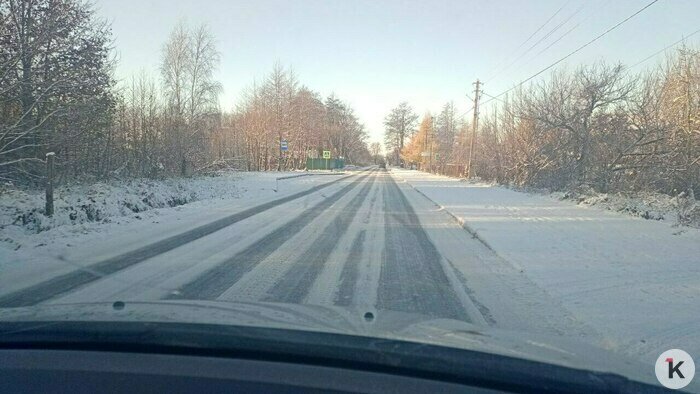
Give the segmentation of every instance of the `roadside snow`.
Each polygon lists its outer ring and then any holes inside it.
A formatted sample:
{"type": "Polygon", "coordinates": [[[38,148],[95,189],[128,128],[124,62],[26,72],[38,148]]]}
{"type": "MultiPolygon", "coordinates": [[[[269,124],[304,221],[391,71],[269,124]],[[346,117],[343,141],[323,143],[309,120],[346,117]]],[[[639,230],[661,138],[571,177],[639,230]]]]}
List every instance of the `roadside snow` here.
{"type": "Polygon", "coordinates": [[[664,221],[674,225],[678,224],[691,227],[700,228],[700,203],[696,200],[683,194],[674,197],[660,193],[648,192],[643,192],[627,194],[621,193],[597,193],[591,189],[583,191],[563,193],[559,192],[551,193],[552,197],[562,200],[569,200],[585,206],[593,206],[603,209],[622,213],[643,218],[643,219],[664,221]]]}
{"type": "Polygon", "coordinates": [[[60,226],[80,224],[90,222],[109,222],[114,219],[154,209],[179,206],[195,201],[215,198],[236,197],[238,193],[238,181],[241,177],[233,172],[222,176],[190,179],[171,179],[159,181],[144,179],[106,183],[103,182],[89,185],[69,185],[60,187],[55,190],[55,214],[50,218],[43,215],[45,197],[42,190],[27,191],[19,190],[6,190],[0,197],[0,227],[18,226],[30,233],[36,233],[60,226]]]}
{"type": "Polygon", "coordinates": [[[687,227],[678,227],[666,221],[648,220],[555,199],[548,196],[528,194],[489,184],[471,183],[415,171],[392,169],[393,176],[404,181],[455,217],[473,236],[526,275],[536,284],[556,299],[579,320],[589,323],[606,336],[604,346],[640,357],[652,364],[661,352],[675,347],[700,355],[700,255],[700,230],[687,227]]]}
{"type": "MultiPolygon", "coordinates": [[[[77,261],[92,261],[99,255],[119,254],[179,233],[229,214],[335,180],[339,176],[322,176],[318,174],[278,181],[277,177],[299,174],[298,172],[265,173],[247,172],[229,172],[216,177],[206,177],[160,181],[144,180],[59,187],[55,192],[56,213],[52,219],[43,215],[44,198],[42,190],[33,192],[6,190],[0,194],[0,268],[6,271],[14,266],[35,264],[39,268],[59,260],[65,263],[56,266],[65,267],[66,256],[75,256],[77,249],[90,251],[90,256],[76,256],[77,261]],[[75,248],[85,244],[91,244],[91,248],[75,248]]],[[[50,275],[54,267],[46,267],[41,276],[50,275]]]]}

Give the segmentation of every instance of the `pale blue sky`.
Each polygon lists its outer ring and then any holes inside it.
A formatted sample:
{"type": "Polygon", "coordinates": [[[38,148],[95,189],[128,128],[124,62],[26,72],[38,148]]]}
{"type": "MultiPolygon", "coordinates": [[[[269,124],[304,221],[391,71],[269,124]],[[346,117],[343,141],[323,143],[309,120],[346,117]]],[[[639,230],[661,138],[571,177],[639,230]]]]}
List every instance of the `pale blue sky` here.
{"type": "MultiPolygon", "coordinates": [[[[484,88],[487,93],[496,94],[545,67],[643,7],[649,0],[431,1],[331,1],[311,0],[295,1],[261,0],[251,1],[97,0],[98,15],[111,20],[119,56],[118,77],[124,78],[143,69],[156,75],[162,47],[170,31],[180,18],[184,18],[191,24],[207,23],[216,37],[222,60],[217,77],[223,83],[222,108],[231,109],[244,88],[267,74],[276,60],[294,68],[301,82],[325,96],[334,93],[353,107],[375,142],[382,140],[383,118],[390,109],[401,101],[408,101],[419,113],[438,110],[446,102],[453,99],[461,113],[471,108],[472,82],[478,78],[487,82],[484,88]],[[550,30],[562,22],[561,28],[492,80],[488,80],[499,65],[508,64],[550,30]],[[561,12],[518,52],[518,46],[562,6],[561,12]],[[542,54],[535,55],[573,27],[571,32],[542,54]]],[[[661,0],[608,35],[566,61],[569,66],[600,60],[632,64],[700,28],[700,0],[661,0]]],[[[700,33],[687,40],[692,45],[700,44],[700,33]]],[[[653,59],[638,68],[653,67],[659,59],[653,59]]]]}

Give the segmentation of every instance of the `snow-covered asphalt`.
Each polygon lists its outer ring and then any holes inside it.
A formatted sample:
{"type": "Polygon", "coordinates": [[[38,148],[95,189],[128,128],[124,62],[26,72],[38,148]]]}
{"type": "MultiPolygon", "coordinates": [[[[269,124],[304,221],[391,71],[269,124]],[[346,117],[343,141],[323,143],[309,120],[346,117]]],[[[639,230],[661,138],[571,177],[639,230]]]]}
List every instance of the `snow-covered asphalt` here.
{"type": "MultiPolygon", "coordinates": [[[[258,301],[347,307],[379,313],[388,310],[422,314],[428,317],[455,319],[502,329],[564,336],[647,357],[669,344],[649,308],[660,295],[639,279],[635,288],[628,282],[635,272],[653,277],[651,268],[664,262],[654,252],[655,247],[668,260],[689,265],[685,275],[694,276],[693,259],[697,264],[697,236],[694,230],[675,235],[678,231],[662,224],[584,208],[487,185],[475,185],[411,171],[374,169],[336,177],[304,177],[287,180],[279,193],[254,189],[248,199],[233,199],[197,205],[183,210],[184,214],[159,216],[161,224],[119,225],[128,234],[92,238],[73,245],[55,259],[7,265],[0,281],[0,307],[95,302],[168,300],[258,301]],[[629,244],[647,233],[646,244],[640,241],[626,256],[620,237],[629,244]],[[618,294],[626,296],[611,307],[600,299],[618,294]],[[611,241],[605,236],[605,227],[620,235],[611,241]],[[588,283],[604,283],[602,288],[591,287],[578,291],[588,283]],[[605,323],[600,317],[611,319],[613,310],[618,317],[605,323]],[[601,251],[615,249],[617,258],[601,251]],[[633,273],[627,268],[633,263],[639,266],[633,273]],[[662,239],[654,248],[645,245],[662,239]],[[673,251],[663,248],[673,242],[673,251]]],[[[691,339],[694,318],[692,307],[698,295],[691,282],[683,281],[682,307],[676,314],[691,339]]]]}
{"type": "MultiPolygon", "coordinates": [[[[510,265],[466,232],[447,214],[404,182],[398,181],[387,171],[375,169],[318,183],[276,199],[245,207],[194,227],[133,248],[122,246],[124,250],[88,264],[74,264],[54,275],[7,292],[0,292],[0,307],[93,302],[168,300],[186,299],[230,301],[260,301],[355,307],[372,311],[390,310],[417,313],[431,317],[458,319],[476,324],[559,333],[575,333],[595,337],[595,332],[575,323],[569,314],[510,265]]],[[[87,256],[96,245],[86,243],[75,247],[74,255],[87,256]]]]}
{"type": "MultiPolygon", "coordinates": [[[[421,224],[419,216],[400,187],[386,171],[374,170],[323,184],[231,214],[208,223],[80,268],[71,270],[0,296],[0,307],[28,306],[43,303],[60,303],[165,299],[250,300],[364,307],[373,310],[396,310],[481,323],[487,322],[472,299],[461,274],[442,256],[421,224]]],[[[454,224],[451,230],[461,235],[467,235],[454,224]]],[[[92,245],[85,244],[78,247],[88,251],[92,245]]],[[[449,223],[449,217],[441,217],[440,222],[449,223]]]]}
{"type": "MultiPolygon", "coordinates": [[[[486,327],[545,338],[556,337],[597,345],[653,366],[660,352],[675,348],[699,354],[700,254],[700,230],[582,206],[543,195],[523,193],[503,187],[394,168],[389,170],[373,169],[331,175],[311,174],[247,173],[212,181],[229,184],[203,191],[218,196],[217,190],[236,190],[236,195],[205,199],[178,207],[155,209],[107,222],[62,226],[17,238],[18,249],[0,251],[0,308],[125,301],[179,304],[184,300],[263,302],[275,309],[276,303],[330,306],[381,315],[383,311],[407,312],[437,319],[455,319],[486,327]]],[[[556,350],[545,340],[528,343],[556,350]]]]}

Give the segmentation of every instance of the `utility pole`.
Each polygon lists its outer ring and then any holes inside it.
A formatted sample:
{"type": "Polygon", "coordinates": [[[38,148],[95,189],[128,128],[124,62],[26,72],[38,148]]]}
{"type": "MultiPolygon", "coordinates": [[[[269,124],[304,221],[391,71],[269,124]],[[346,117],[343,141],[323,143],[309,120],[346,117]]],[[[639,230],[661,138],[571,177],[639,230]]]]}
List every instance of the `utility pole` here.
{"type": "MultiPolygon", "coordinates": [[[[433,174],[433,152],[432,145],[433,147],[433,142],[431,139],[429,147],[429,158],[430,162],[429,167],[429,172],[433,174]]],[[[433,133],[435,121],[435,117],[431,115],[431,125],[430,129],[428,133],[429,134],[434,138],[435,136],[433,133]]]]}
{"type": "Polygon", "coordinates": [[[467,165],[465,172],[465,176],[468,180],[472,176],[473,172],[471,167],[474,153],[476,134],[478,127],[479,105],[480,94],[480,90],[481,82],[477,79],[478,80],[474,83],[475,87],[474,108],[473,124],[472,137],[471,135],[470,147],[467,165]]]}

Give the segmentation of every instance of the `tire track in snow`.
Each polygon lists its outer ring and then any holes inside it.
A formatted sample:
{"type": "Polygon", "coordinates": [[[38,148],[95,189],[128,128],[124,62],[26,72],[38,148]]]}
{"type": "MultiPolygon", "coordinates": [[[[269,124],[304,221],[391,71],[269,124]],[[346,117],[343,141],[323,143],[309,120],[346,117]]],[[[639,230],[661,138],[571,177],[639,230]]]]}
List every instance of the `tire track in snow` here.
{"type": "Polygon", "coordinates": [[[373,175],[370,181],[365,184],[360,191],[331,223],[324,228],[319,238],[297,260],[293,262],[286,274],[268,292],[268,296],[263,300],[278,302],[298,303],[302,302],[309,292],[315,281],[318,277],[332,252],[337,246],[339,241],[347,231],[369,193],[376,179],[376,175],[373,175]]]}
{"type": "MultiPolygon", "coordinates": [[[[312,248],[328,225],[332,221],[346,209],[349,204],[362,188],[358,186],[348,193],[337,200],[320,215],[310,222],[299,232],[283,242],[268,256],[240,278],[229,288],[216,298],[220,301],[259,301],[264,299],[277,283],[289,270],[296,260],[300,260],[306,251],[312,248]]],[[[323,272],[319,278],[323,278],[326,270],[334,265],[326,263],[323,267],[323,272]]],[[[339,251],[337,246],[332,253],[332,256],[339,251]]],[[[325,304],[321,302],[309,301],[308,303],[325,304]]],[[[314,286],[319,284],[319,279],[314,282],[314,286]]]]}
{"type": "Polygon", "coordinates": [[[385,259],[381,269],[376,308],[381,309],[418,313],[435,317],[451,318],[466,321],[471,321],[442,267],[440,255],[422,228],[415,212],[393,179],[389,175],[384,189],[385,231],[385,259]]]}
{"type": "MultiPolygon", "coordinates": [[[[128,301],[156,300],[161,299],[203,273],[260,240],[279,227],[295,219],[298,214],[326,198],[321,191],[260,213],[203,238],[188,243],[186,247],[178,248],[154,257],[143,262],[83,286],[66,294],[52,298],[47,303],[66,303],[90,301],[111,301],[115,300],[128,301]]],[[[336,184],[331,190],[338,190],[344,186],[336,184]]]]}
{"type": "Polygon", "coordinates": [[[328,197],[319,203],[304,211],[295,219],[274,231],[266,237],[243,250],[220,264],[205,272],[192,281],[181,287],[177,293],[169,295],[166,299],[216,299],[244,275],[276,250],[278,246],[286,241],[296,234],[340,198],[349,192],[370,175],[368,174],[354,181],[328,197]]]}
{"type": "MultiPolygon", "coordinates": [[[[384,202],[384,191],[386,184],[387,171],[383,170],[378,176],[377,186],[367,215],[363,220],[363,224],[366,231],[365,239],[372,242],[364,242],[357,251],[362,256],[353,262],[357,264],[357,276],[351,286],[349,277],[347,285],[352,294],[347,301],[351,305],[368,310],[376,310],[377,296],[382,265],[385,260],[385,253],[384,249],[385,239],[384,202]]],[[[336,298],[335,302],[342,305],[344,301],[336,298]]]]}
{"type": "MultiPolygon", "coordinates": [[[[359,209],[344,235],[337,242],[336,246],[326,261],[321,273],[313,284],[306,298],[303,302],[307,304],[322,305],[336,305],[336,298],[341,286],[343,271],[348,264],[353,264],[357,267],[361,262],[369,259],[364,254],[364,241],[358,244],[356,239],[359,233],[365,232],[365,239],[372,239],[373,243],[383,245],[383,241],[366,236],[370,231],[369,218],[373,211],[382,183],[375,180],[374,184],[368,193],[367,197],[359,209]]],[[[380,178],[379,173],[375,177],[380,178]]]]}
{"type": "Polygon", "coordinates": [[[0,308],[30,306],[66,293],[103,277],[125,269],[146,260],[208,235],[247,218],[274,207],[318,191],[354,175],[350,175],[330,182],[315,186],[309,189],[265,203],[225,217],[185,232],[123,254],[102,261],[79,270],[67,273],[34,285],[0,297],[0,308]]]}
{"type": "Polygon", "coordinates": [[[357,235],[353,243],[343,268],[340,279],[339,289],[335,299],[335,304],[341,306],[351,306],[355,293],[355,287],[359,273],[359,261],[361,258],[366,235],[366,230],[361,230],[357,235]]]}

